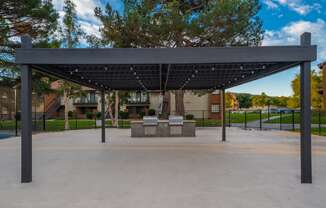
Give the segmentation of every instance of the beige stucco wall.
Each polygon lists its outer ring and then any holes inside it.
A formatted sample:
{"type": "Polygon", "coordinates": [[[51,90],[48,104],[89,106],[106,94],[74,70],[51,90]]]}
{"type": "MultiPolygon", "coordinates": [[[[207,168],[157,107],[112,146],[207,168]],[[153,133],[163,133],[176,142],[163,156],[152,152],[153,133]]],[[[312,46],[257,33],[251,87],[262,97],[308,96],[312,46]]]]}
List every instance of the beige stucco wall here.
{"type": "Polygon", "coordinates": [[[149,100],[150,98],[150,109],[155,109],[156,111],[157,113],[159,109],[158,110],[159,106],[159,97],[160,93],[155,92],[151,92],[153,93],[150,93],[149,100]]]}
{"type": "MultiPolygon", "coordinates": [[[[186,91],[185,95],[184,93],[184,98],[185,114],[192,114],[196,117],[194,118],[201,118],[204,116],[206,119],[208,116],[208,112],[209,98],[208,94],[206,94],[199,96],[195,94],[191,91],[186,91]]],[[[175,111],[175,95],[173,92],[171,95],[171,113],[174,113],[175,111]]]]}
{"type": "MultiPolygon", "coordinates": [[[[208,117],[208,112],[209,98],[208,94],[205,94],[201,96],[199,96],[190,91],[186,91],[184,95],[184,99],[185,111],[186,114],[192,114],[197,118],[202,118],[204,114],[205,119],[206,118],[208,117]]],[[[155,109],[156,111],[158,110],[159,102],[159,93],[151,93],[150,96],[150,108],[155,109]]],[[[175,114],[175,94],[171,92],[171,98],[170,102],[171,106],[171,114],[175,114]]]]}

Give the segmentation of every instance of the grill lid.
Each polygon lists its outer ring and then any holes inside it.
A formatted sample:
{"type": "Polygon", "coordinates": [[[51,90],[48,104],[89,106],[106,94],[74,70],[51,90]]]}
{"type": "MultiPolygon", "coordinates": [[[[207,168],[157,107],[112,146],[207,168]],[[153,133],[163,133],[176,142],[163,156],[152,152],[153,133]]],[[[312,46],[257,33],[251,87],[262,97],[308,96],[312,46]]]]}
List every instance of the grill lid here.
{"type": "Polygon", "coordinates": [[[183,125],[183,117],[181,116],[175,116],[171,115],[170,117],[169,115],[169,125],[183,125]]]}
{"type": "Polygon", "coordinates": [[[157,125],[158,123],[158,118],[155,116],[145,116],[143,117],[143,121],[144,123],[142,124],[147,125],[157,125]]]}

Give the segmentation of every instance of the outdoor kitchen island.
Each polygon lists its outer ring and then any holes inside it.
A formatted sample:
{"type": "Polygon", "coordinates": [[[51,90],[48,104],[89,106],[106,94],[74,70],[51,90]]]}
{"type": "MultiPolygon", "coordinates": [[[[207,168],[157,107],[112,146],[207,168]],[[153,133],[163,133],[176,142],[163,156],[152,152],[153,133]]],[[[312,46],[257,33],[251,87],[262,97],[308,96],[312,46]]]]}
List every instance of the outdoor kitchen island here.
{"type": "Polygon", "coordinates": [[[131,137],[195,137],[196,135],[195,131],[196,127],[196,124],[194,120],[185,120],[180,116],[170,116],[168,120],[158,120],[158,118],[153,116],[146,116],[142,119],[144,120],[131,121],[131,137]]]}

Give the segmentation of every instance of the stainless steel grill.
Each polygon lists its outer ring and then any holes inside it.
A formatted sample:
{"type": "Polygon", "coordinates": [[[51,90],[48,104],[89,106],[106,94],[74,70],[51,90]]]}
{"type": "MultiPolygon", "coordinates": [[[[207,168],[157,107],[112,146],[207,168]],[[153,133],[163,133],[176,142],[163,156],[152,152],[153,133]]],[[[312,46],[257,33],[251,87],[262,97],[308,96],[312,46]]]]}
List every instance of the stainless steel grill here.
{"type": "Polygon", "coordinates": [[[169,125],[183,125],[183,117],[181,116],[169,116],[169,125]]]}
{"type": "Polygon", "coordinates": [[[143,119],[143,123],[144,121],[143,125],[148,126],[154,126],[158,124],[158,118],[155,116],[144,116],[143,119]]]}

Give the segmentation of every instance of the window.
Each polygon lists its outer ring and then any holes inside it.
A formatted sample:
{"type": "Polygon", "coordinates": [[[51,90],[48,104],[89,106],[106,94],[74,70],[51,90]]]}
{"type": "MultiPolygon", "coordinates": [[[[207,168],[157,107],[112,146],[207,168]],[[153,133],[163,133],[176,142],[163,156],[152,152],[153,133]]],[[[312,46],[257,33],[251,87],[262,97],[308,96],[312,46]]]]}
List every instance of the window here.
{"type": "Polygon", "coordinates": [[[149,98],[148,93],[144,92],[130,92],[129,95],[128,102],[131,103],[145,103],[149,102],[149,98]]]}
{"type": "Polygon", "coordinates": [[[211,112],[214,113],[219,113],[220,111],[220,105],[216,104],[212,104],[211,107],[211,112]]]}
{"type": "Polygon", "coordinates": [[[89,95],[89,99],[90,103],[96,103],[97,102],[95,92],[90,92],[89,95]]]}

